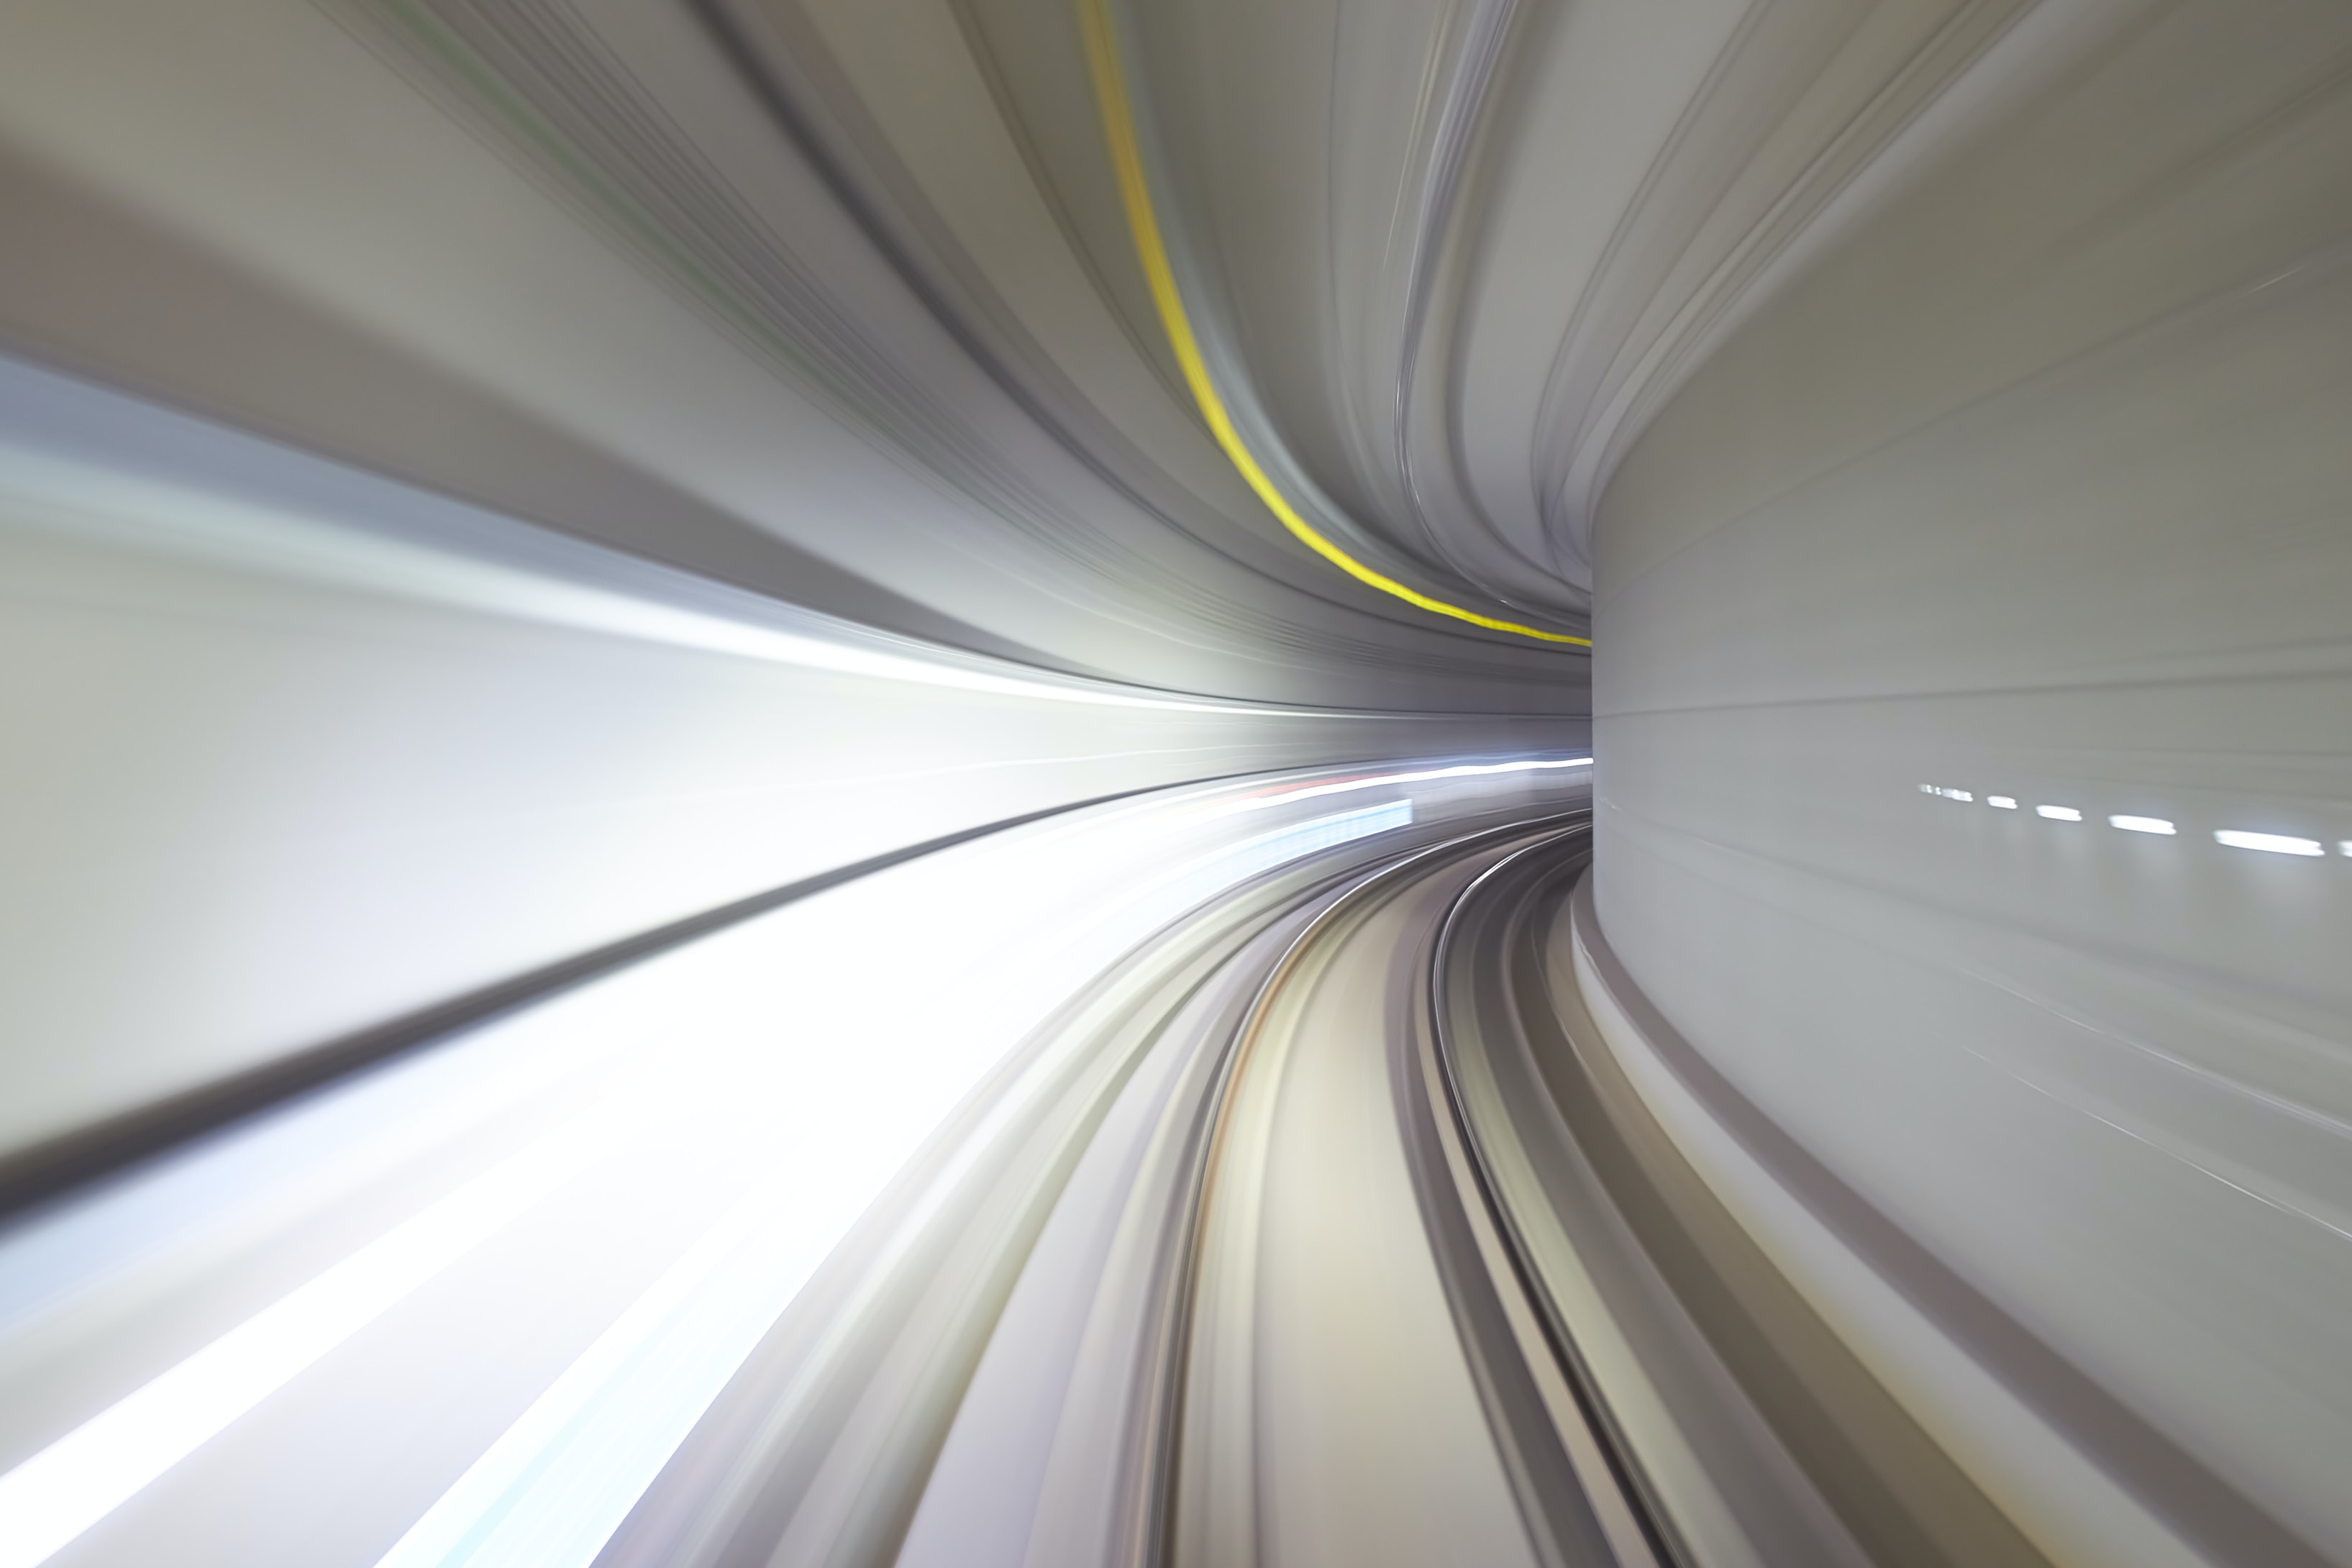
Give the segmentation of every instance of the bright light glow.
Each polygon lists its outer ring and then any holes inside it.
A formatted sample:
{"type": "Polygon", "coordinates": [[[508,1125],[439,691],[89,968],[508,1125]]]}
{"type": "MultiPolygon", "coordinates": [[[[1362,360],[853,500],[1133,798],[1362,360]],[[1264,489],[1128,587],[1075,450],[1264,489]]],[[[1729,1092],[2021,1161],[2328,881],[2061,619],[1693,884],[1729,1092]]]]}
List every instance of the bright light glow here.
{"type": "Polygon", "coordinates": [[[31,1568],[39,1564],[389,1309],[570,1180],[609,1144],[614,1118],[592,1114],[564,1127],[456,1190],[122,1399],[0,1477],[0,1568],[31,1568]]]}
{"type": "Polygon", "coordinates": [[[2015,810],[2019,808],[2016,798],[2004,795],[1987,795],[1986,804],[1990,806],[2005,810],[2015,810]]]}
{"type": "Polygon", "coordinates": [[[1252,810],[1307,799],[1394,784],[1448,778],[1591,766],[1591,756],[1553,760],[1525,759],[1493,764],[1459,764],[1443,768],[1381,774],[1304,786],[1250,796],[1231,805],[1230,810],[1252,810]]]}
{"type": "MultiPolygon", "coordinates": [[[[680,1139],[739,1135],[706,1130],[705,1098],[757,1111],[761,1153],[736,1213],[697,1219],[656,1279],[411,1530],[394,1562],[584,1568],[820,1261],[954,1105],[1045,1016],[1150,933],[1223,889],[1273,865],[1414,821],[1417,803],[1396,793],[1294,819],[1233,820],[1230,785],[1211,816],[1191,790],[1049,821],[933,856],[735,927],[492,1025],[493,1062],[523,1087],[567,1087],[584,1066],[646,1058],[665,1117],[648,1121],[649,1087],[634,1069],[591,1110],[444,1194],[420,1194],[415,1215],[378,1237],[358,1236],[349,1255],[0,1476],[0,1568],[36,1568],[210,1441],[225,1448],[251,1436],[232,1425],[300,1376],[340,1376],[321,1361],[368,1327],[393,1342],[410,1326],[381,1320],[416,1290],[478,1247],[542,1221],[533,1211],[623,1144],[655,1152],[680,1139]],[[861,933],[918,918],[939,948],[985,912],[994,936],[897,1003],[880,1026],[870,998],[886,984],[908,988],[902,957],[861,933]],[[789,1015],[807,1048],[778,1052],[775,1019],[789,1015]],[[851,1037],[860,1051],[823,1048],[851,1037]]],[[[1433,796],[1565,800],[1580,783],[1541,776],[1590,761],[1531,760],[1419,770],[1411,778],[1480,775],[1433,796]]],[[[439,1139],[447,1130],[429,1110],[452,1080],[434,1077],[414,1098],[388,1106],[376,1084],[362,1134],[439,1139]]],[[[939,1178],[935,1208],[1031,1101],[1008,1093],[939,1178]]],[[[321,1130],[299,1112],[295,1163],[351,1145],[352,1121],[321,1130]]],[[[0,1257],[0,1310],[27,1293],[20,1252],[0,1257]]],[[[1031,1067],[1039,1095],[1062,1083],[1058,1056],[1031,1067]]],[[[292,1187],[295,1164],[278,1163],[260,1173],[292,1187]]],[[[287,1122],[237,1136],[286,1141],[287,1122]]],[[[175,1206],[160,1222],[168,1241],[185,1213],[175,1206]]]]}
{"type": "Polygon", "coordinates": [[[2127,815],[2113,815],[2107,819],[2112,826],[2120,829],[2139,833],[2169,836],[2176,834],[2175,824],[2166,819],[2127,815]]]}
{"type": "MultiPolygon", "coordinates": [[[[812,1214],[806,1169],[795,1167],[742,1204],[698,1242],[543,1394],[381,1559],[377,1568],[586,1568],[779,1317],[856,1212],[812,1214]]],[[[1214,852],[1198,869],[1211,880],[1180,897],[1182,904],[1265,868],[1413,821],[1413,801],[1401,797],[1283,826],[1214,852]]],[[[1519,763],[1430,771],[1414,778],[1516,772],[1561,763],[1519,763]]],[[[975,1159],[990,1140],[986,1124],[970,1138],[960,1159],[975,1159]]],[[[961,1172],[951,1167],[931,1189],[940,1202],[961,1172]]],[[[996,1112],[1008,1120],[1022,1103],[1011,1096],[996,1112]]],[[[1350,780],[1349,787],[1367,787],[1379,780],[1350,780]]],[[[1286,800],[1320,793],[1294,789],[1286,800]]]]}
{"type": "Polygon", "coordinates": [[[2317,840],[2287,836],[2225,829],[2216,831],[2214,837],[2217,842],[2227,847],[2280,854],[2317,858],[2325,853],[2323,845],[2317,840]]]}
{"type": "Polygon", "coordinates": [[[2046,805],[2038,805],[2035,809],[2038,816],[2047,819],[2072,822],[2080,822],[2084,816],[2078,809],[2068,806],[2046,805]]]}

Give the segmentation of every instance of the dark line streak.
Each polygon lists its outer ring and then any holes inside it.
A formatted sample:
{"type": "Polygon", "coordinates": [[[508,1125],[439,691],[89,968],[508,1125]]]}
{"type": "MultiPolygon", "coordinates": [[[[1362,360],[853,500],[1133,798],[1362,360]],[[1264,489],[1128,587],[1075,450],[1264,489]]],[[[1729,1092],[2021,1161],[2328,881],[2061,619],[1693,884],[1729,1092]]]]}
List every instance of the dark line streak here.
{"type": "MultiPolygon", "coordinates": [[[[757,916],[928,855],[1052,817],[1180,785],[1153,784],[1052,806],[948,834],[808,877],[629,936],[307,1048],[0,1158],[0,1223],[36,1205],[295,1099],[757,916]]],[[[1253,775],[1238,773],[1191,782],[1198,785],[1253,775]]]]}

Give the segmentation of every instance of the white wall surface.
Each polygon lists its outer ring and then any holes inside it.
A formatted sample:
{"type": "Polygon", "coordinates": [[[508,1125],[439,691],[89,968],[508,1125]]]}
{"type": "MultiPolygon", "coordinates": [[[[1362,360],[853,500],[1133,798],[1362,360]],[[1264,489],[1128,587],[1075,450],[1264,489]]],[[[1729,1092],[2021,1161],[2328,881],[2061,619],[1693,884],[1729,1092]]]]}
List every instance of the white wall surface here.
{"type": "Polygon", "coordinates": [[[2341,1459],[2352,1442],[2352,100],[2338,71],[2352,29],[2342,7],[2231,3],[2069,8],[2093,19],[1994,130],[1950,139],[1749,321],[1652,426],[1614,479],[1601,514],[1597,686],[1599,919],[1633,975],[1674,1024],[1807,1146],[2065,1355],[2330,1553],[2352,1552],[2341,1459]],[[2312,840],[2308,857],[2226,847],[2221,830],[2312,840]],[[2114,815],[2171,822],[2170,836],[2112,826],[2114,815]]]}

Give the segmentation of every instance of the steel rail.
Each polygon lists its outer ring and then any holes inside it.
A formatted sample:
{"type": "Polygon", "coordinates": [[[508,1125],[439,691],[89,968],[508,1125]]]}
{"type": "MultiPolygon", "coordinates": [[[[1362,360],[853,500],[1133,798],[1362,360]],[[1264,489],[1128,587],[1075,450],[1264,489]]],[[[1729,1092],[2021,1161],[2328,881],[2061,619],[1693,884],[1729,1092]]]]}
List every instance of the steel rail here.
{"type": "Polygon", "coordinates": [[[1584,822],[1505,856],[1474,878],[1451,900],[1431,945],[1425,993],[1424,1031],[1416,1044],[1421,1079],[1434,1116],[1435,1132],[1459,1205],[1527,1373],[1538,1393],[1622,1568],[1680,1568],[1692,1561],[1591,1366],[1550,1300],[1522,1233],[1500,1191],[1489,1149],[1465,1097],[1449,1000],[1465,920],[1484,896],[1528,860],[1590,829],[1589,815],[1584,822]]]}
{"type": "Polygon", "coordinates": [[[1167,1568],[1175,1562],[1175,1509],[1200,1281],[1205,1265],[1203,1221],[1217,1194],[1217,1168],[1232,1134],[1236,1087],[1262,1040],[1275,1002],[1307,957],[1341,921],[1417,868],[1458,858],[1486,845],[1542,829],[1580,811],[1495,825],[1421,847],[1356,876],[1325,901],[1267,969],[1223,1054],[1205,1100],[1206,1126],[1199,1130],[1180,1206],[1183,1217],[1173,1245],[1181,1265],[1174,1270],[1169,1318],[1171,1347],[1158,1400],[1155,1440],[1148,1460],[1150,1528],[1140,1558],[1142,1568],[1167,1568]]]}

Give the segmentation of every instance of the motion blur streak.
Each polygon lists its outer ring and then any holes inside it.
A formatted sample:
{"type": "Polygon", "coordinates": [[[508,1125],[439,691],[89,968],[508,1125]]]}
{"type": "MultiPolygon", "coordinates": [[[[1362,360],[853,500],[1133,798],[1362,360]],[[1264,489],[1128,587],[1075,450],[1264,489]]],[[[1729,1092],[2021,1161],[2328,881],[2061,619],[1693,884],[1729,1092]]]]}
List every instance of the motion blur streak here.
{"type": "Polygon", "coordinates": [[[39,1562],[539,1200],[573,1173],[585,1152],[577,1126],[560,1131],[436,1203],[0,1478],[0,1535],[10,1567],[39,1562]]]}
{"type": "Polygon", "coordinates": [[[1452,1562],[1542,1568],[2300,1568],[2352,1552],[2352,48],[2336,0],[18,0],[0,13],[0,1568],[1379,1568],[1452,1562]]]}
{"type": "Polygon", "coordinates": [[[1184,304],[1172,275],[1143,170],[1122,69],[1104,0],[1083,0],[1079,12],[1085,26],[1087,54],[1129,226],[1161,321],[1190,389],[1218,443],[1261,500],[1297,538],[1357,580],[1423,609],[1482,626],[1550,642],[1591,647],[1590,638],[1507,622],[1431,597],[1361,563],[1306,521],[1266,473],[1237,433],[1202,360],[1184,304]]]}

